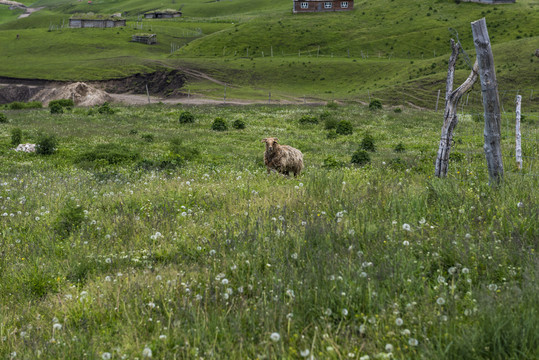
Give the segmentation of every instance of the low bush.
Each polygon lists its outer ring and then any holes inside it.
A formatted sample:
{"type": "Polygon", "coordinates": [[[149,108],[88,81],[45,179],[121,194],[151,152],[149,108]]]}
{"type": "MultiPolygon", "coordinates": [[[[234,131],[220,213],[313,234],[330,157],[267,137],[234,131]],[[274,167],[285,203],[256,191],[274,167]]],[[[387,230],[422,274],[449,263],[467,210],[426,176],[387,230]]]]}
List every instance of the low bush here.
{"type": "Polygon", "coordinates": [[[211,129],[215,131],[224,131],[228,130],[228,126],[225,120],[226,119],[224,119],[220,117],[216,117],[211,126],[211,129]]]}
{"type": "Polygon", "coordinates": [[[18,146],[20,143],[21,145],[22,137],[22,130],[19,128],[13,128],[11,131],[11,145],[14,146],[18,146]]]}
{"type": "Polygon", "coordinates": [[[328,131],[327,135],[327,139],[335,139],[339,136],[338,135],[335,129],[330,129],[332,130],[328,131]]]}
{"type": "Polygon", "coordinates": [[[139,158],[139,153],[132,150],[125,146],[111,143],[112,144],[99,144],[95,146],[92,150],[84,152],[78,156],[76,161],[79,163],[90,162],[102,162],[111,165],[119,164],[136,160],[139,158]]]}
{"type": "Polygon", "coordinates": [[[299,120],[299,122],[301,125],[312,124],[318,124],[318,118],[314,117],[316,116],[307,115],[303,115],[299,120]]]}
{"type": "Polygon", "coordinates": [[[53,100],[49,102],[48,106],[51,108],[56,105],[60,105],[62,107],[74,107],[74,103],[72,99],[59,99],[57,100],[53,100]]]}
{"type": "Polygon", "coordinates": [[[7,105],[8,109],[13,110],[32,109],[37,108],[41,108],[43,107],[42,103],[38,101],[28,102],[17,102],[17,101],[11,103],[7,105]]]}
{"type": "Polygon", "coordinates": [[[40,134],[36,143],[36,153],[42,155],[51,155],[55,153],[57,148],[58,142],[55,136],[54,135],[46,134],[40,134]]]}
{"type": "Polygon", "coordinates": [[[115,113],[114,109],[111,108],[109,103],[107,102],[105,102],[105,103],[98,107],[97,111],[101,114],[108,115],[114,114],[115,113]]]}
{"type": "Polygon", "coordinates": [[[397,113],[402,113],[402,109],[399,107],[398,107],[394,109],[394,112],[397,113]]]}
{"type": "Polygon", "coordinates": [[[402,142],[401,142],[397,144],[394,149],[394,152],[401,153],[401,152],[405,152],[405,148],[402,142]]]}
{"type": "Polygon", "coordinates": [[[353,127],[350,121],[346,120],[341,120],[337,125],[336,129],[336,133],[340,135],[351,135],[353,132],[353,127]]]}
{"type": "Polygon", "coordinates": [[[180,115],[179,118],[179,122],[183,124],[188,123],[193,123],[195,122],[195,118],[193,114],[191,112],[187,111],[183,111],[180,115]]]}
{"type": "Polygon", "coordinates": [[[146,142],[150,142],[149,143],[154,141],[154,135],[149,133],[146,133],[141,135],[141,139],[146,142]]]}
{"type": "Polygon", "coordinates": [[[324,126],[326,130],[336,129],[338,127],[339,121],[338,119],[332,118],[326,118],[324,122],[324,126]]]}
{"type": "Polygon", "coordinates": [[[238,129],[244,129],[246,128],[246,124],[245,124],[244,120],[240,119],[236,119],[233,123],[233,128],[238,129]]]}
{"type": "Polygon", "coordinates": [[[376,151],[376,147],[375,145],[374,138],[368,133],[366,134],[365,134],[360,144],[360,148],[367,151],[374,152],[376,151]]]}
{"type": "Polygon", "coordinates": [[[326,106],[327,108],[332,109],[333,109],[333,110],[338,108],[338,103],[334,101],[331,101],[326,104],[326,106]]]}
{"type": "Polygon", "coordinates": [[[353,153],[351,160],[351,163],[362,166],[370,162],[370,156],[368,152],[362,149],[360,149],[353,153]]]}
{"type": "Polygon", "coordinates": [[[375,99],[370,102],[369,107],[370,110],[377,110],[382,109],[382,102],[379,100],[377,99],[375,99]]]}
{"type": "Polygon", "coordinates": [[[56,104],[49,105],[50,109],[50,113],[53,114],[61,114],[65,111],[63,111],[63,107],[58,103],[54,103],[56,104]]]}
{"type": "Polygon", "coordinates": [[[0,123],[7,123],[8,121],[7,117],[4,113],[0,113],[0,123]]]}
{"type": "Polygon", "coordinates": [[[344,163],[335,159],[335,157],[330,155],[324,159],[322,167],[325,168],[339,168],[345,165],[344,164],[344,163]]]}

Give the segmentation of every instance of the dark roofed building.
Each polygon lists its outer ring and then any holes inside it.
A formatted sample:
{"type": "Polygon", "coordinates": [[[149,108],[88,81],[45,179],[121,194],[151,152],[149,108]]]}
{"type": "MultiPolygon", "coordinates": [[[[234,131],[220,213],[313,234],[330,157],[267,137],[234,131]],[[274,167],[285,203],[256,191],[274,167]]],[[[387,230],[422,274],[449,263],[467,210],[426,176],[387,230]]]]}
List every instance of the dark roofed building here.
{"type": "Polygon", "coordinates": [[[324,1],[318,0],[293,0],[293,13],[314,12],[325,12],[344,11],[348,11],[353,10],[354,2],[353,0],[341,1],[343,0],[328,0],[324,1]]]}

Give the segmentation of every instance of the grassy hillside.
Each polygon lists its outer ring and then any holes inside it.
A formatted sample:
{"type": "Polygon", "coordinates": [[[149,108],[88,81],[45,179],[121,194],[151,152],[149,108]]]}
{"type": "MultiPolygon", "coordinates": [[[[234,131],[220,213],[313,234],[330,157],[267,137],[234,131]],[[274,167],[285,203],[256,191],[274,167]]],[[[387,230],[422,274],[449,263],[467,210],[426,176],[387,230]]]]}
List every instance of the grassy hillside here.
{"type": "Polygon", "coordinates": [[[432,177],[440,126],[438,114],[409,110],[370,111],[366,106],[295,107],[263,106],[231,107],[173,107],[154,105],[143,107],[114,108],[114,114],[101,114],[95,109],[76,108],[53,116],[48,110],[4,111],[8,122],[0,125],[0,191],[2,250],[0,257],[0,358],[89,359],[149,358],[166,359],[212,358],[217,359],[301,359],[311,354],[320,359],[394,358],[399,359],[538,359],[539,319],[537,251],[539,235],[538,163],[537,119],[523,123],[524,171],[516,171],[512,154],[515,127],[503,127],[505,181],[500,187],[490,188],[482,147],[482,124],[463,116],[458,126],[447,180],[432,177]],[[272,135],[304,152],[305,170],[298,179],[266,174],[261,139],[272,135]],[[20,128],[23,142],[43,142],[43,136],[55,135],[58,151],[49,156],[13,152],[10,135],[20,128]],[[359,167],[349,162],[360,146],[369,148],[369,163],[359,167]],[[325,128],[344,119],[352,124],[352,135],[339,135],[325,128]],[[229,124],[229,131],[211,131],[211,123],[220,116],[229,124]],[[182,124],[178,121],[181,111],[191,111],[195,123],[182,124]],[[300,119],[307,115],[319,120],[318,124],[301,124],[300,119]],[[231,127],[236,120],[245,122],[245,130],[231,127]]]}
{"type": "MultiPolygon", "coordinates": [[[[494,6],[438,0],[399,2],[384,0],[374,2],[358,1],[353,12],[292,15],[289,1],[191,1],[182,7],[185,17],[173,20],[137,20],[144,11],[160,8],[180,8],[180,3],[155,3],[146,1],[82,2],[43,0],[32,5],[47,7],[27,18],[15,20],[7,14],[0,18],[1,76],[70,80],[91,80],[126,76],[134,73],[152,71],[166,64],[172,67],[189,67],[206,72],[235,88],[242,88],[245,97],[256,97],[269,91],[295,97],[306,95],[325,98],[366,98],[373,92],[391,101],[398,92],[410,93],[419,99],[424,91],[433,94],[444,87],[450,39],[456,30],[463,45],[472,60],[475,52],[472,42],[470,22],[486,16],[501,88],[526,89],[536,86],[539,76],[538,59],[533,56],[538,40],[539,4],[530,0],[519,1],[515,4],[494,6]],[[104,13],[123,12],[129,20],[125,29],[61,29],[72,13],[89,11],[104,13]],[[158,45],[150,46],[129,43],[130,35],[138,31],[157,33],[158,45]],[[21,41],[14,41],[16,33],[22,35],[21,41]],[[178,50],[171,54],[171,46],[178,50]],[[143,29],[133,29],[142,24],[143,29]]],[[[192,79],[188,86],[213,96],[221,96],[223,89],[215,84],[192,79]]],[[[459,81],[467,76],[469,67],[462,59],[459,64],[459,81]]]]}

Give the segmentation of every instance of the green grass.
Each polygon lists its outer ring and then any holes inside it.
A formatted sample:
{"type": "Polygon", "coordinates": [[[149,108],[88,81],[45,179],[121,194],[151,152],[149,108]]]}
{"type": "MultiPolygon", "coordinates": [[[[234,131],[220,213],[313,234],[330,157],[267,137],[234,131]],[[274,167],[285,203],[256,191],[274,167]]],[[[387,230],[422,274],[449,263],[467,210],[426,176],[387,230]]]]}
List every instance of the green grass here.
{"type": "Polygon", "coordinates": [[[259,106],[235,107],[189,107],[154,105],[146,107],[116,107],[113,115],[88,115],[88,109],[78,108],[53,116],[46,110],[5,111],[9,122],[0,126],[0,192],[2,247],[0,262],[0,357],[55,359],[90,358],[142,358],[151,349],[154,358],[250,358],[295,359],[306,353],[329,359],[387,356],[390,343],[395,359],[535,359],[539,354],[537,286],[538,208],[538,170],[537,118],[523,123],[525,170],[518,173],[513,164],[512,114],[504,115],[502,142],[506,174],[502,186],[490,188],[482,148],[482,125],[464,115],[456,128],[454,154],[460,154],[450,165],[448,179],[432,178],[440,127],[440,113],[384,110],[370,111],[367,106],[299,107],[259,106]],[[298,179],[265,173],[262,138],[272,136],[303,151],[306,168],[298,179]],[[13,152],[8,137],[14,127],[22,128],[23,142],[35,142],[41,132],[57,136],[58,151],[49,157],[13,152]],[[328,139],[324,124],[301,125],[298,120],[305,115],[351,121],[354,134],[328,139]],[[170,159],[172,149],[197,156],[163,172],[139,167],[140,161],[170,159]],[[367,133],[377,146],[369,164],[358,168],[349,162],[367,133]],[[211,131],[211,124],[218,116],[230,123],[241,118],[247,126],[245,130],[211,131]],[[194,114],[195,124],[179,124],[179,114],[187,109],[194,114]],[[328,156],[336,166],[324,168],[328,156]],[[91,152],[100,156],[79,160],[91,152]],[[402,142],[405,152],[393,151],[402,142]],[[278,342],[271,339],[272,332],[280,335],[278,342]]]}
{"type": "MultiPolygon", "coordinates": [[[[538,34],[534,24],[539,21],[536,1],[522,0],[514,4],[492,6],[468,3],[457,4],[453,1],[409,1],[395,5],[395,1],[357,2],[353,12],[292,15],[290,1],[227,1],[209,2],[198,0],[183,4],[184,17],[172,20],[143,20],[144,28],[135,30],[139,15],[146,11],[164,7],[179,8],[180,3],[154,3],[141,0],[92,3],[43,0],[32,5],[47,7],[27,18],[16,20],[3,10],[0,16],[0,40],[3,45],[0,60],[3,64],[0,75],[16,77],[70,80],[95,80],[157,70],[165,64],[172,67],[188,67],[204,71],[236,88],[243,98],[257,99],[266,96],[269,91],[284,97],[300,97],[304,95],[331,100],[335,98],[367,101],[371,93],[394,104],[402,101],[403,94],[411,96],[406,100],[422,107],[431,106],[437,90],[445,87],[450,38],[455,36],[448,28],[456,29],[464,47],[472,59],[475,52],[472,41],[470,22],[485,17],[493,47],[500,88],[515,90],[535,87],[537,59],[534,55],[538,34]],[[48,32],[50,27],[60,27],[73,13],[90,11],[103,14],[122,12],[130,21],[125,29],[66,29],[48,32]],[[130,35],[139,31],[156,33],[158,44],[150,46],[129,43],[130,35]],[[171,43],[180,49],[170,55],[171,43]],[[21,35],[21,41],[13,41],[17,33],[21,35]],[[29,52],[40,56],[28,57],[29,52]]],[[[212,97],[220,97],[222,87],[192,78],[188,86],[212,97]]],[[[462,59],[458,64],[460,80],[466,78],[469,67],[462,59]]]]}

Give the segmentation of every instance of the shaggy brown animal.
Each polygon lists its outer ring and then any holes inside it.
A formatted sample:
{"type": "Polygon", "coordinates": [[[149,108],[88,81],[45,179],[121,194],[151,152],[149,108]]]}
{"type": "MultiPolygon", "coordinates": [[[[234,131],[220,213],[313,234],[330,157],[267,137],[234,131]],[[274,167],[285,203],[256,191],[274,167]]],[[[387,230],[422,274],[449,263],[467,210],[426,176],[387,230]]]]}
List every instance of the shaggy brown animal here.
{"type": "Polygon", "coordinates": [[[277,138],[270,138],[272,137],[261,140],[266,144],[266,149],[264,155],[264,159],[268,174],[273,170],[285,175],[289,175],[290,172],[293,172],[295,177],[300,173],[303,168],[303,154],[299,150],[287,145],[280,145],[277,138]]]}

